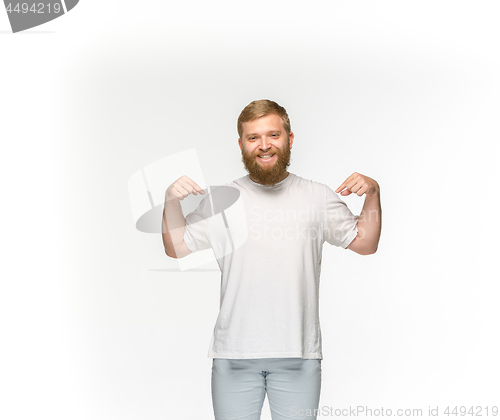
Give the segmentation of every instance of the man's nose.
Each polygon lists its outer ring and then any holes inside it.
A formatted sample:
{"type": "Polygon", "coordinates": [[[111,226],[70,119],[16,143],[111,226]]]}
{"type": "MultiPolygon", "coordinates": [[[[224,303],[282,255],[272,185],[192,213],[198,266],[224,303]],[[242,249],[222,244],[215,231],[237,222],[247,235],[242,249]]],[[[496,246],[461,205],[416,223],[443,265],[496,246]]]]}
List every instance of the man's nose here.
{"type": "Polygon", "coordinates": [[[265,136],[261,138],[260,143],[260,148],[265,151],[267,151],[270,147],[270,143],[269,138],[268,140],[265,136]]]}

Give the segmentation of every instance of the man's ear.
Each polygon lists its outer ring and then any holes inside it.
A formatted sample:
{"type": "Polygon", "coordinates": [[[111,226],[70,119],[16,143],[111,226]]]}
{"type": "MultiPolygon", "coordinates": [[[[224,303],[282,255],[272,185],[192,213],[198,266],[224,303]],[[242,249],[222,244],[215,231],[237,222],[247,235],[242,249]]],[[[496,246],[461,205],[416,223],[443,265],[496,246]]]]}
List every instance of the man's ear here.
{"type": "Polygon", "coordinates": [[[294,133],[292,132],[290,132],[289,137],[289,146],[291,150],[292,148],[294,136],[294,133]]]}
{"type": "Polygon", "coordinates": [[[240,137],[238,140],[238,144],[240,148],[241,153],[242,151],[242,145],[240,137]]]}

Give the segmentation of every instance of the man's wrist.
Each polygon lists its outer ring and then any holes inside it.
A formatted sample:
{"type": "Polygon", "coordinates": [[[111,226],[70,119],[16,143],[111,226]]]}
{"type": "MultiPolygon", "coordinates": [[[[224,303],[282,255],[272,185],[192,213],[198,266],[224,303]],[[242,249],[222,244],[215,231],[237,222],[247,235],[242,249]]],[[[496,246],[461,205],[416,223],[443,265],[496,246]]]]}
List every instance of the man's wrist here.
{"type": "Polygon", "coordinates": [[[380,198],[380,190],[377,186],[377,189],[373,192],[369,194],[368,193],[366,194],[367,198],[380,198]]]}

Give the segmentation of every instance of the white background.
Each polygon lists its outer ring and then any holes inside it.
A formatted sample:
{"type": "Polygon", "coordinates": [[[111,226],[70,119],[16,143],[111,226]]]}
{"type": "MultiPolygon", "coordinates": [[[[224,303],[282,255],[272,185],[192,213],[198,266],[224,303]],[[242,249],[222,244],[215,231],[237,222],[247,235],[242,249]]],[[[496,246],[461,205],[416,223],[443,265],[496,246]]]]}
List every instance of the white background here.
{"type": "MultiPolygon", "coordinates": [[[[1,417],[8,419],[212,419],[208,345],[218,312],[220,275],[218,271],[176,273],[177,262],[164,254],[160,236],[136,231],[128,202],[128,178],[136,171],[159,158],[195,147],[208,184],[217,185],[245,175],[237,143],[236,120],[242,108],[254,99],[271,98],[287,108],[295,135],[290,172],[337,188],[354,170],[376,179],[380,183],[383,213],[382,236],[377,254],[364,256],[325,244],[320,299],[324,357],[321,406],[340,408],[360,405],[375,408],[423,408],[434,406],[500,406],[498,243],[498,155],[500,96],[499,4],[494,1],[357,1],[149,2],[83,0],[68,15],[26,32],[12,35],[6,13],[0,13],[1,223],[1,417]]],[[[355,214],[359,214],[364,198],[351,196],[344,199],[355,214]]],[[[270,419],[267,401],[261,418],[270,419]]]]}

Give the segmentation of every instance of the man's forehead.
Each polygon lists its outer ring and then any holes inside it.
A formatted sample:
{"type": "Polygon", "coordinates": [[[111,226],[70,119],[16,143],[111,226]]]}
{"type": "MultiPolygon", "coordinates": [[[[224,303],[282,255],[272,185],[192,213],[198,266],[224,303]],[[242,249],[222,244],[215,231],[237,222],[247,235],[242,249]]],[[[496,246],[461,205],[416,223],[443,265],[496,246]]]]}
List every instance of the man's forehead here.
{"type": "Polygon", "coordinates": [[[247,135],[252,134],[258,134],[259,131],[284,131],[284,125],[282,120],[280,116],[276,114],[268,114],[268,115],[252,120],[242,123],[243,132],[247,135]]]}

